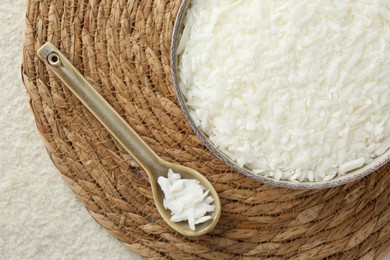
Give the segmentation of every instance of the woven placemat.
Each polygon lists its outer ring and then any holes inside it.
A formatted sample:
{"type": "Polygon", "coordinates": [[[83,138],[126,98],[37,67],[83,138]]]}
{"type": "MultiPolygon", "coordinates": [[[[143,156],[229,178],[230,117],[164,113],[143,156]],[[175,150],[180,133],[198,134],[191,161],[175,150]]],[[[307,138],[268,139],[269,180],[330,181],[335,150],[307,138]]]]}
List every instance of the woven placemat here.
{"type": "Polygon", "coordinates": [[[348,259],[371,259],[383,257],[390,250],[390,164],[386,165],[376,172],[356,182],[330,189],[309,191],[284,189],[262,184],[231,170],[204,147],[188,125],[179,106],[173,89],[169,63],[169,48],[174,19],[181,2],[177,0],[51,0],[29,0],[27,4],[23,68],[23,78],[38,127],[51,158],[66,182],[97,221],[133,251],[146,258],[189,259],[255,259],[270,258],[309,259],[333,258],[348,259]],[[195,238],[184,237],[174,232],[160,217],[155,207],[145,173],[81,104],[46,68],[37,58],[36,51],[46,40],[54,43],[159,155],[164,159],[191,167],[203,173],[215,186],[220,195],[222,206],[222,214],[220,222],[211,234],[195,238]]]}

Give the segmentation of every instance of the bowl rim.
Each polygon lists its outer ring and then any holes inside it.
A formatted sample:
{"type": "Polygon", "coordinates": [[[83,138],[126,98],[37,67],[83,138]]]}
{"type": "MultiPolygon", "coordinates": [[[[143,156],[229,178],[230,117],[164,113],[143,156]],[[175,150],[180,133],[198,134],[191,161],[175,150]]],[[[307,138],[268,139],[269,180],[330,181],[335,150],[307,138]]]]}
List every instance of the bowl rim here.
{"type": "Polygon", "coordinates": [[[173,82],[174,90],[180,106],[187,121],[195,133],[208,150],[227,165],[238,172],[253,179],[263,183],[279,187],[293,189],[321,189],[334,187],[349,183],[362,178],[376,171],[390,161],[390,148],[383,154],[374,158],[373,161],[357,169],[351,171],[327,181],[307,182],[302,182],[286,180],[278,180],[268,177],[255,174],[250,169],[237,165],[237,163],[227,156],[212,143],[207,136],[195,123],[189,111],[186,100],[180,88],[180,83],[177,71],[178,58],[176,54],[176,50],[179,42],[183,25],[183,21],[186,12],[190,4],[191,0],[183,0],[179,8],[174,24],[170,47],[170,66],[173,82]]]}

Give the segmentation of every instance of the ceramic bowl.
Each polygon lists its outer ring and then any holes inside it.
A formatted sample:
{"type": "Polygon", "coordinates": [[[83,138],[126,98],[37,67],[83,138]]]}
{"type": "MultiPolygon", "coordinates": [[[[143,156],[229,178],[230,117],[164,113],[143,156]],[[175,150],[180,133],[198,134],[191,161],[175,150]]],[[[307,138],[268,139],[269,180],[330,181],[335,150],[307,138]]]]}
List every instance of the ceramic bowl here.
{"type": "Polygon", "coordinates": [[[191,0],[184,0],[181,5],[175,20],[171,44],[170,57],[174,88],[181,108],[187,120],[196,134],[207,148],[216,156],[233,169],[255,180],[268,184],[280,187],[296,189],[323,189],[345,184],[359,179],[375,171],[390,161],[390,152],[389,148],[384,154],[375,158],[371,163],[367,164],[362,167],[349,172],[345,174],[326,181],[308,182],[297,182],[285,180],[277,180],[270,177],[261,176],[254,173],[249,168],[241,167],[233,160],[216,147],[209,139],[207,135],[197,126],[189,113],[190,109],[187,105],[187,101],[180,89],[179,80],[177,71],[178,59],[176,52],[183,28],[183,21],[187,10],[190,4],[191,0]]]}

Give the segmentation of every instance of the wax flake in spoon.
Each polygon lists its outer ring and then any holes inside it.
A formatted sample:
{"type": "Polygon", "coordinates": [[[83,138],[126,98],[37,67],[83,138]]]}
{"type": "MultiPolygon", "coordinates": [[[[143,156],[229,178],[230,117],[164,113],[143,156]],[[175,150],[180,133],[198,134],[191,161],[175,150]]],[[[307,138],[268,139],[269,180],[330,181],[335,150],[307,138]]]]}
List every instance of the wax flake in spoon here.
{"type": "Polygon", "coordinates": [[[162,177],[158,177],[158,183],[164,193],[164,198],[163,202],[165,208],[170,210],[172,213],[171,221],[176,222],[187,221],[191,229],[195,231],[195,225],[211,219],[211,216],[206,214],[215,210],[215,206],[210,205],[214,201],[212,197],[207,195],[210,193],[201,185],[199,181],[192,179],[181,179],[181,175],[172,171],[172,169],[169,169],[168,174],[168,178],[162,177]]]}

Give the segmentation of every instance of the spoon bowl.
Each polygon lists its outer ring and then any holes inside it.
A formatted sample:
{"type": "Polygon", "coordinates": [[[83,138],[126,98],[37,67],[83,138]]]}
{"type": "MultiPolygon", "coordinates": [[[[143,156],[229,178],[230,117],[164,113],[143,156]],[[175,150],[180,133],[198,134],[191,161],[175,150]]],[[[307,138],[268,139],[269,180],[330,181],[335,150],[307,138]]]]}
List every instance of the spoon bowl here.
{"type": "Polygon", "coordinates": [[[59,50],[52,43],[45,43],[37,52],[38,56],[47,66],[69,89],[89,110],[121,145],[125,148],[147,173],[151,187],[156,207],[162,217],[169,226],[181,234],[188,236],[198,236],[210,232],[215,226],[220,218],[221,210],[221,206],[218,194],[210,182],[200,173],[190,168],[180,165],[168,162],[159,157],[111,106],[81,74],[59,50]],[[165,208],[163,204],[164,195],[157,181],[160,176],[167,177],[169,168],[181,175],[183,179],[197,179],[205,189],[209,191],[214,200],[213,204],[216,208],[211,214],[211,219],[196,226],[195,230],[191,230],[189,226],[186,222],[175,222],[171,221],[171,211],[165,208]]]}
{"type": "Polygon", "coordinates": [[[211,220],[196,225],[196,230],[191,230],[187,222],[173,222],[170,220],[171,216],[171,212],[164,207],[163,203],[164,195],[157,181],[156,175],[153,177],[149,177],[152,188],[153,195],[157,209],[164,220],[174,229],[180,233],[187,236],[195,236],[202,235],[207,233],[213,229],[217,223],[220,217],[221,211],[221,207],[219,198],[218,194],[210,182],[203,175],[196,171],[188,167],[176,164],[161,160],[160,163],[162,167],[162,171],[156,174],[159,176],[167,177],[168,169],[172,169],[175,173],[179,173],[183,179],[194,179],[198,180],[203,187],[207,190],[209,190],[209,194],[213,197],[214,201],[215,210],[211,214],[211,220]]]}

